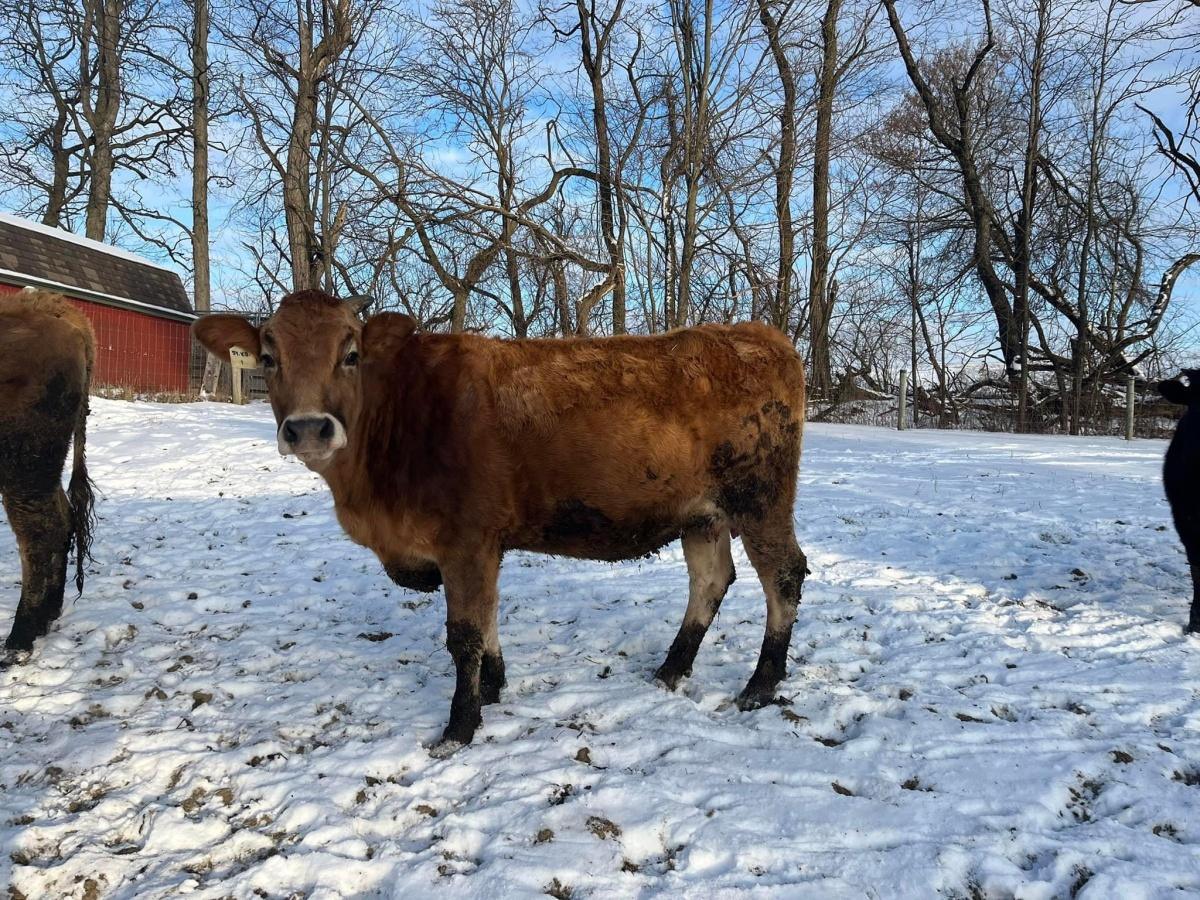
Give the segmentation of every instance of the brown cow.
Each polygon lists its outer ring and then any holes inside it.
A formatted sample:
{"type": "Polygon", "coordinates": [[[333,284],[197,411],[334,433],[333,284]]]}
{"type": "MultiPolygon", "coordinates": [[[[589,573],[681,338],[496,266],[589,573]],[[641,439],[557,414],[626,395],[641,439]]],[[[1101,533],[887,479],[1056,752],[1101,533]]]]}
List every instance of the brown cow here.
{"type": "Polygon", "coordinates": [[[90,324],[81,312],[58,294],[26,292],[0,297],[0,493],[9,522],[16,536],[22,563],[22,591],[12,630],[5,644],[8,651],[28,651],[62,611],[68,549],[74,543],[77,591],[82,592],[85,564],[91,541],[93,494],[86,467],[85,446],[88,389],[94,358],[94,338],[90,324]],[[61,478],[67,451],[74,438],[73,466],[68,491],[63,493],[61,478]]]}
{"type": "Polygon", "coordinates": [[[396,584],[432,592],[444,581],[447,603],[447,645],[457,667],[457,682],[442,748],[469,742],[481,720],[481,703],[496,702],[505,678],[497,628],[497,577],[503,553],[515,549],[610,561],[646,556],[682,535],[691,586],[684,621],[657,676],[671,690],[690,671],[696,652],[734,576],[730,545],[731,529],[740,534],[767,596],[767,627],[758,666],[738,702],[744,710],[769,703],[785,670],[787,649],[807,568],[794,534],[792,517],[805,402],[802,363],[784,335],[763,325],[706,326],[646,337],[507,341],[479,336],[416,333],[413,318],[395,313],[378,314],[362,325],[351,305],[309,290],[288,296],[260,329],[236,315],[212,315],[197,321],[194,333],[209,350],[226,360],[233,345],[257,354],[266,372],[281,454],[295,454],[330,485],[339,521],[351,538],[375,552],[396,584]]]}

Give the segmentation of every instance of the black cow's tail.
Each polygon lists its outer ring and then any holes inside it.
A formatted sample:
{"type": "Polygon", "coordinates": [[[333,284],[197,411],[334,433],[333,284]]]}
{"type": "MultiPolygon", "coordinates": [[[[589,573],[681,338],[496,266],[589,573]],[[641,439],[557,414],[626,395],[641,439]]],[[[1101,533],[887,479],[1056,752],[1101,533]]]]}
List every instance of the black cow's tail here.
{"type": "Polygon", "coordinates": [[[88,413],[88,399],[86,388],[77,414],[73,435],[73,464],[67,492],[70,509],[71,531],[71,541],[74,546],[76,575],[75,582],[78,593],[83,593],[85,563],[91,559],[91,545],[95,521],[94,504],[94,486],[88,475],[86,461],[86,424],[88,413]]]}

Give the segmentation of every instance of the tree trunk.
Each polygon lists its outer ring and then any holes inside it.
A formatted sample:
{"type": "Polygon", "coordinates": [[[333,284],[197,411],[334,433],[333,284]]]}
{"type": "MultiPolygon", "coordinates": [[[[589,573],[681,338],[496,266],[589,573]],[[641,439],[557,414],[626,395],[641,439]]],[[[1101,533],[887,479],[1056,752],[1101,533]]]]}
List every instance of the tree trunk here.
{"type": "Polygon", "coordinates": [[[775,172],[775,210],[778,233],[777,279],[770,316],[771,323],[785,333],[790,333],[791,296],[795,249],[795,236],[790,205],[796,164],[796,93],[795,78],[787,57],[782,31],[782,22],[772,17],[768,0],[758,0],[759,17],[767,37],[783,96],[779,113],[780,129],[779,157],[775,172]]]}
{"type": "Polygon", "coordinates": [[[95,97],[85,87],[85,112],[91,132],[90,172],[85,231],[87,238],[102,241],[105,235],[114,166],[113,137],[121,101],[121,69],[120,46],[123,0],[89,0],[84,11],[84,42],[80,53],[81,84],[88,85],[90,81],[89,65],[93,62],[88,45],[94,37],[96,46],[95,69],[96,76],[95,97]]]}
{"type": "Polygon", "coordinates": [[[1044,64],[1044,49],[1049,22],[1051,0],[1038,0],[1038,23],[1031,63],[1029,112],[1027,122],[1027,136],[1022,177],[1021,204],[1016,224],[1014,270],[1016,285],[1016,294],[1014,300],[1014,314],[1020,325],[1020,376],[1018,398],[1017,432],[1028,431],[1028,412],[1030,365],[1029,356],[1029,275],[1031,263],[1031,234],[1037,186],[1037,159],[1039,151],[1041,124],[1041,87],[1044,64]]]}
{"type": "Polygon", "coordinates": [[[811,392],[816,397],[828,397],[832,388],[829,329],[832,310],[828,289],[830,254],[828,229],[829,211],[829,185],[833,107],[838,70],[838,22],[841,0],[828,0],[822,23],[822,60],[818,80],[818,93],[813,170],[813,246],[809,290],[810,317],[810,346],[811,392]]]}
{"type": "Polygon", "coordinates": [[[51,182],[48,192],[46,209],[42,219],[42,224],[53,227],[61,227],[62,214],[67,202],[67,192],[72,154],[65,147],[68,116],[66,108],[60,105],[49,136],[49,145],[52,161],[52,171],[51,182]]]}
{"type": "Polygon", "coordinates": [[[312,265],[314,224],[310,199],[311,193],[310,144],[315,125],[317,88],[311,73],[311,32],[306,25],[301,25],[301,48],[299,64],[300,77],[298,81],[283,181],[283,200],[289,252],[291,258],[293,289],[298,290],[317,288],[320,270],[312,265]]]}
{"type": "Polygon", "coordinates": [[[211,309],[210,284],[208,190],[208,155],[209,77],[207,47],[209,31],[208,0],[194,0],[194,19],[192,53],[193,96],[192,103],[193,172],[192,183],[192,222],[191,237],[194,279],[194,308],[199,313],[206,313],[211,309]]]}
{"type": "MultiPolygon", "coordinates": [[[[604,76],[611,23],[600,23],[596,21],[594,3],[591,8],[582,0],[576,0],[581,42],[581,61],[589,82],[593,104],[592,108],[597,157],[597,172],[602,236],[610,262],[613,281],[612,304],[612,328],[614,335],[626,332],[626,289],[624,281],[623,230],[617,230],[614,197],[614,177],[604,76]]],[[[611,18],[612,23],[620,16],[622,0],[618,0],[611,18]]]]}

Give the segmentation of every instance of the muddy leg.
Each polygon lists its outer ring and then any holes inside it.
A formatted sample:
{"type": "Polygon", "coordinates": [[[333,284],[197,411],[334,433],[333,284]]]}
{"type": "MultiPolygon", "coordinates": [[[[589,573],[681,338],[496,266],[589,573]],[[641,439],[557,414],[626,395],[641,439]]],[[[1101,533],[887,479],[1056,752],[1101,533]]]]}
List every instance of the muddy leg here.
{"type": "MultiPolygon", "coordinates": [[[[485,642],[490,632],[494,635],[498,599],[497,582],[499,567],[499,553],[489,550],[443,565],[442,572],[445,582],[447,605],[447,646],[456,666],[457,679],[448,723],[439,748],[444,752],[459,744],[469,744],[481,720],[481,670],[485,652],[485,642]]],[[[500,656],[497,644],[495,657],[500,656]]]]}
{"type": "Polygon", "coordinates": [[[505,668],[498,635],[498,602],[493,604],[488,625],[484,633],[480,678],[481,700],[483,706],[499,702],[501,689],[506,685],[505,668]]]}
{"type": "Polygon", "coordinates": [[[728,523],[723,522],[685,531],[682,542],[689,575],[689,600],[682,624],[669,650],[665,661],[656,672],[656,677],[668,690],[674,690],[682,678],[690,675],[693,663],[701,643],[729,587],[736,578],[730,548],[730,534],[728,523]]]}
{"type": "Polygon", "coordinates": [[[1193,596],[1190,611],[1189,621],[1184,633],[1200,633],[1200,552],[1194,557],[1189,553],[1189,562],[1193,587],[1193,596]]]}
{"type": "Polygon", "coordinates": [[[11,633],[6,641],[6,649],[18,651],[30,650],[36,637],[46,634],[50,624],[61,614],[66,572],[67,551],[70,535],[70,519],[66,499],[60,487],[52,495],[35,499],[4,497],[4,504],[7,516],[16,536],[22,564],[22,590],[11,633]]]}
{"type": "Polygon", "coordinates": [[[754,709],[773,702],[777,685],[786,675],[787,654],[805,576],[808,572],[806,558],[795,539],[789,515],[787,520],[765,534],[757,529],[743,532],[744,545],[762,583],[767,602],[767,617],[765,634],[757,666],[747,685],[738,697],[738,708],[745,710],[754,709]]]}

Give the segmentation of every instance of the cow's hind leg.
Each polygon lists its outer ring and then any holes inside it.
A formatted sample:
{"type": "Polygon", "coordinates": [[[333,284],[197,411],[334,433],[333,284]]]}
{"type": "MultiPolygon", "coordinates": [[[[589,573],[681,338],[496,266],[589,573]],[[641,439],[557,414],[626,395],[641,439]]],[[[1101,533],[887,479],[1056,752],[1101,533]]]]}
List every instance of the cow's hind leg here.
{"type": "Polygon", "coordinates": [[[47,633],[49,626],[61,613],[65,583],[67,555],[71,526],[68,504],[61,488],[55,488],[54,492],[46,496],[32,499],[7,496],[3,500],[6,513],[17,539],[22,567],[22,591],[11,632],[5,643],[6,649],[13,651],[31,650],[35,639],[47,633]]]}
{"type": "Polygon", "coordinates": [[[501,689],[506,685],[505,667],[498,635],[498,602],[493,604],[490,619],[484,633],[480,678],[481,701],[483,705],[493,704],[499,701],[501,689]]]}
{"type": "Polygon", "coordinates": [[[1200,547],[1197,547],[1195,554],[1189,551],[1188,558],[1193,588],[1193,593],[1188,624],[1185,629],[1185,633],[1200,633],[1200,547]]]}
{"type": "Polygon", "coordinates": [[[762,584],[767,602],[766,628],[759,659],[754,673],[738,698],[738,708],[745,710],[754,709],[773,702],[778,684],[786,675],[787,654],[805,577],[808,572],[806,558],[796,540],[788,507],[786,516],[781,513],[771,519],[747,525],[743,532],[743,543],[762,584]]]}
{"type": "Polygon", "coordinates": [[[442,566],[447,602],[447,647],[456,666],[456,684],[448,723],[437,751],[441,753],[450,752],[459,745],[470,743],[481,721],[481,672],[489,635],[494,633],[498,602],[497,582],[500,557],[496,550],[489,550],[456,559],[442,566]]]}
{"type": "Polygon", "coordinates": [[[682,543],[689,576],[689,599],[683,621],[664,662],[656,672],[656,678],[670,690],[674,690],[681,679],[689,675],[699,647],[712,622],[729,587],[736,577],[730,547],[730,530],[727,522],[718,521],[688,528],[684,531],[682,543]]]}

